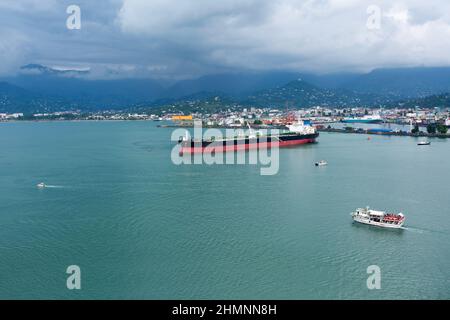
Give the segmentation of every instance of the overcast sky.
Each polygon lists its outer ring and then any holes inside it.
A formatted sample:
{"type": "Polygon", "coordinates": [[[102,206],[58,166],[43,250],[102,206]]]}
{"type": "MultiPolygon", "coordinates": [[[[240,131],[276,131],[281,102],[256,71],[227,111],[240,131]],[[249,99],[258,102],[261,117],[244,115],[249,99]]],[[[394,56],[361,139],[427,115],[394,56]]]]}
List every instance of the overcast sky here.
{"type": "Polygon", "coordinates": [[[91,68],[92,76],[100,78],[131,76],[182,78],[211,73],[246,70],[285,70],[324,73],[343,71],[367,71],[382,67],[425,66],[450,66],[450,1],[446,0],[368,0],[133,0],[62,0],[0,0],[0,75],[15,74],[23,64],[36,63],[59,67],[91,68]],[[70,30],[66,27],[67,7],[73,3],[81,8],[81,30],[70,30]]]}

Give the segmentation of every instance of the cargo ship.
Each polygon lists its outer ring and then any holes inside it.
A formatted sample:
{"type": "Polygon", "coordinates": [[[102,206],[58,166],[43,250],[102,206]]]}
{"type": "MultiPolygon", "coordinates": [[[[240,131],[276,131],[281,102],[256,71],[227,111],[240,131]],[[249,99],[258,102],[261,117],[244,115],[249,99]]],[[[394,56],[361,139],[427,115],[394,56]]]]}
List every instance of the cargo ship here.
{"type": "Polygon", "coordinates": [[[208,139],[196,140],[185,137],[178,142],[181,144],[180,155],[187,154],[193,154],[207,152],[231,152],[243,150],[251,150],[264,148],[283,147],[306,144],[315,143],[319,135],[315,127],[312,126],[309,122],[297,121],[297,122],[287,126],[286,126],[289,130],[278,134],[273,134],[263,135],[255,131],[249,127],[249,135],[220,139],[208,139]]]}
{"type": "Polygon", "coordinates": [[[367,116],[359,117],[348,117],[343,119],[342,122],[345,123],[372,123],[370,124],[377,123],[381,123],[384,121],[383,120],[380,115],[365,115],[367,116]]]}

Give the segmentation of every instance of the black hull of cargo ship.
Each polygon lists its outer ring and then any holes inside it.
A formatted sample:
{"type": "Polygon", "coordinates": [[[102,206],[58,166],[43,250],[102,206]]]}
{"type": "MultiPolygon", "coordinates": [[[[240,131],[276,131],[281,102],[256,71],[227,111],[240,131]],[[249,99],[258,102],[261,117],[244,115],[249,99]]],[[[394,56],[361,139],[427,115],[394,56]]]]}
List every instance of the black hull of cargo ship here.
{"type": "Polygon", "coordinates": [[[264,136],[252,138],[247,137],[243,138],[227,139],[215,141],[204,140],[200,141],[196,141],[190,140],[181,142],[181,147],[180,154],[190,154],[208,152],[230,152],[242,150],[249,150],[261,148],[283,147],[306,144],[315,143],[320,133],[308,134],[296,134],[288,133],[290,134],[285,134],[269,136],[264,136]]]}

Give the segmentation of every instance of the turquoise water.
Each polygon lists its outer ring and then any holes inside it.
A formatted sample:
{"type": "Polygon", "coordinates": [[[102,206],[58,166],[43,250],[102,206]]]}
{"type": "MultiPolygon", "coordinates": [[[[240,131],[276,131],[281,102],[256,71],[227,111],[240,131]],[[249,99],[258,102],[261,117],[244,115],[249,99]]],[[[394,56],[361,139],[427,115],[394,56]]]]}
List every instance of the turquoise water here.
{"type": "Polygon", "coordinates": [[[418,147],[414,138],[372,136],[370,141],[363,135],[321,133],[318,144],[280,150],[280,169],[276,176],[260,176],[260,167],[253,165],[190,165],[176,166],[170,161],[172,129],[157,128],[153,122],[50,122],[46,123],[0,123],[0,298],[48,298],[236,299],[450,299],[450,200],[449,196],[450,168],[450,141],[434,139],[430,147],[418,147]],[[357,207],[367,205],[380,209],[403,211],[407,217],[406,230],[387,230],[352,224],[349,213],[357,207]],[[79,264],[81,271],[81,290],[66,289],[66,267],[79,264]],[[368,290],[366,268],[377,264],[381,269],[381,290],[368,290]],[[328,167],[316,168],[312,163],[322,159],[329,161],[328,167]],[[53,187],[40,190],[35,185],[42,181],[53,187]]]}

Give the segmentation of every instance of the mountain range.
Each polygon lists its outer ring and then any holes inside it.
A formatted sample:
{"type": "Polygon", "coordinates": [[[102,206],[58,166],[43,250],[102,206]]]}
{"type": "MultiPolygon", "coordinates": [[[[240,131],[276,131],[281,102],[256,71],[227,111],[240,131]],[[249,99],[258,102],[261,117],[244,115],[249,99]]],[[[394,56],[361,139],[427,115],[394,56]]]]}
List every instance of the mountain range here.
{"type": "Polygon", "coordinates": [[[17,76],[0,78],[0,112],[36,112],[70,110],[76,109],[85,110],[126,109],[136,105],[158,106],[176,103],[181,104],[185,101],[208,99],[214,96],[219,96],[228,101],[245,105],[278,107],[288,105],[294,108],[299,108],[319,105],[339,107],[360,106],[393,106],[400,102],[406,105],[418,103],[428,103],[440,101],[440,105],[448,106],[448,99],[423,99],[429,96],[443,96],[450,91],[450,67],[430,68],[379,69],[365,74],[343,73],[319,75],[290,72],[247,72],[211,75],[169,83],[165,80],[133,78],[102,80],[94,80],[89,69],[54,68],[38,64],[30,64],[22,67],[17,76]]]}

